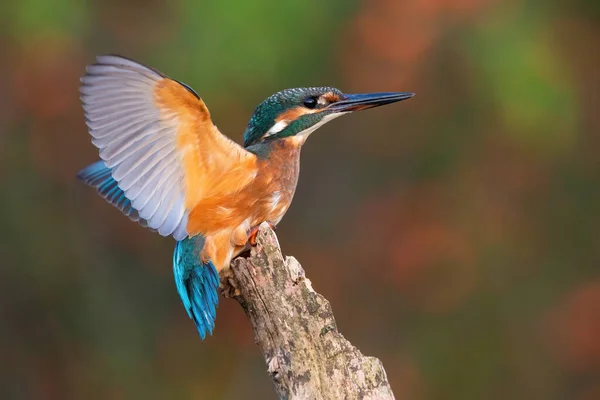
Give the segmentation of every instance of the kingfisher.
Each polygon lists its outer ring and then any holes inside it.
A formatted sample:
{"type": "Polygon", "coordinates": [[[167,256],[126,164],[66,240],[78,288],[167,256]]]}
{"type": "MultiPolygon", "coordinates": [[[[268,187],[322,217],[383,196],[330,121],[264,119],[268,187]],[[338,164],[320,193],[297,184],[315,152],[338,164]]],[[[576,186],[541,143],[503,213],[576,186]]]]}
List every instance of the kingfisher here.
{"type": "Polygon", "coordinates": [[[257,106],[243,135],[243,147],[221,133],[215,125],[203,100],[191,87],[158,71],[127,58],[115,55],[96,56],[96,63],[86,66],[86,72],[81,79],[80,94],[88,130],[101,159],[79,171],[78,178],[95,189],[103,198],[132,220],[166,237],[170,236],[176,240],[173,258],[173,270],[176,288],[186,310],[202,339],[213,331],[218,301],[219,272],[229,267],[231,260],[255,244],[259,225],[266,221],[273,229],[277,226],[290,206],[298,181],[301,148],[310,134],[328,122],[344,114],[380,106],[411,98],[415,94],[406,92],[357,94],[345,94],[333,87],[313,87],[285,89],[269,97],[257,106]]]}

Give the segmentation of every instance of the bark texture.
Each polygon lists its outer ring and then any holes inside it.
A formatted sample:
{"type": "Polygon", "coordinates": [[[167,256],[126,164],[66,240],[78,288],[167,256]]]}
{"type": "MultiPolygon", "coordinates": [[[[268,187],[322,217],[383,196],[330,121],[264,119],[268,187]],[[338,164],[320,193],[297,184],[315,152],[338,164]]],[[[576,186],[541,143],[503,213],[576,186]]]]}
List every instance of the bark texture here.
{"type": "Polygon", "coordinates": [[[292,257],[283,257],[276,235],[267,225],[263,223],[257,237],[257,246],[252,249],[249,258],[237,258],[230,269],[222,275],[222,292],[224,296],[236,299],[250,318],[255,334],[255,339],[262,351],[277,393],[281,399],[394,399],[384,368],[379,359],[365,356],[339,333],[330,304],[323,296],[315,292],[298,261],[292,257]]]}

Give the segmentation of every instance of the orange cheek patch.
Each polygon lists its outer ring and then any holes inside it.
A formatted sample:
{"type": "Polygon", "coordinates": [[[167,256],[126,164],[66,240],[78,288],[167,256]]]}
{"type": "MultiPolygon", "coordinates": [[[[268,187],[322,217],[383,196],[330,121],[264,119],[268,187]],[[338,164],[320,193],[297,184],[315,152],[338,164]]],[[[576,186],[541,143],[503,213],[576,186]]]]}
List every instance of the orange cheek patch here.
{"type": "Polygon", "coordinates": [[[300,117],[300,116],[314,112],[303,107],[297,107],[292,109],[291,109],[284,112],[278,116],[275,120],[277,122],[283,121],[287,121],[289,122],[294,121],[300,117]]]}

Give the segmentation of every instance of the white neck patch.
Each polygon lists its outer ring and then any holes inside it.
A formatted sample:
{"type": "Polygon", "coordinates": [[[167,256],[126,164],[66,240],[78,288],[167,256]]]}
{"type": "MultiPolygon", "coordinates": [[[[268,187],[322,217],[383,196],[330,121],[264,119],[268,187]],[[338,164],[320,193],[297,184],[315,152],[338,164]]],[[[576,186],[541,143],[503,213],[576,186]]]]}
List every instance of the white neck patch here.
{"type": "Polygon", "coordinates": [[[285,120],[282,120],[277,122],[267,131],[263,137],[268,137],[280,132],[286,128],[289,124],[289,122],[285,120]]]}

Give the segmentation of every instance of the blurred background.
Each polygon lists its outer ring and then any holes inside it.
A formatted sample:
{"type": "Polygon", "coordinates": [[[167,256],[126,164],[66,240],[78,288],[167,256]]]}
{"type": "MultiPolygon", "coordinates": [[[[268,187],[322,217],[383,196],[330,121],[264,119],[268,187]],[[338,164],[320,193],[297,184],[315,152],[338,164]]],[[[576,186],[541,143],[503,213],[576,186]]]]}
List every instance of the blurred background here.
{"type": "Polygon", "coordinates": [[[0,397],[4,399],[275,399],[274,392],[250,325],[238,304],[231,300],[221,300],[214,336],[202,342],[184,311],[173,282],[171,264],[174,243],[132,223],[74,177],[78,170],[98,158],[86,129],[78,97],[79,78],[96,54],[118,53],[148,64],[194,87],[206,101],[219,128],[239,142],[254,107],[267,96],[286,87],[332,85],[347,92],[414,91],[418,96],[400,104],[342,118],[315,132],[303,150],[302,171],[295,201],[277,231],[285,254],[298,257],[315,288],[332,303],[340,331],[365,354],[381,358],[398,399],[600,399],[600,96],[600,3],[595,0],[343,0],[288,2],[261,0],[248,1],[152,0],[140,1],[4,0],[0,6],[0,397]]]}

